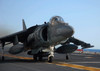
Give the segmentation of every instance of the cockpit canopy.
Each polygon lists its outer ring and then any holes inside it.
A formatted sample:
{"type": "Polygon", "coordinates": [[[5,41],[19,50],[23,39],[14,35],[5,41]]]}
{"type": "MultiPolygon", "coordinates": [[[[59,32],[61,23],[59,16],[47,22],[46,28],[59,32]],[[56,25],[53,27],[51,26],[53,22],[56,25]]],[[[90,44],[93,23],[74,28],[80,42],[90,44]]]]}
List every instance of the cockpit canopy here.
{"type": "Polygon", "coordinates": [[[51,18],[49,22],[50,24],[55,25],[59,24],[60,25],[61,24],[68,25],[68,23],[65,23],[62,17],[58,16],[55,16],[51,18]]]}

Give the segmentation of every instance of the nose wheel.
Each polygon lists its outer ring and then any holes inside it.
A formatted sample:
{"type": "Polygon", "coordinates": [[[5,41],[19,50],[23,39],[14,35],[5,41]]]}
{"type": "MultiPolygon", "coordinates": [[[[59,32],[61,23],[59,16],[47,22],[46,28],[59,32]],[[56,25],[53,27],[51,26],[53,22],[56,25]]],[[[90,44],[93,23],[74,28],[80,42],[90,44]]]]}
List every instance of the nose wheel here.
{"type": "Polygon", "coordinates": [[[48,62],[52,63],[53,56],[51,56],[48,58],[48,62]]]}

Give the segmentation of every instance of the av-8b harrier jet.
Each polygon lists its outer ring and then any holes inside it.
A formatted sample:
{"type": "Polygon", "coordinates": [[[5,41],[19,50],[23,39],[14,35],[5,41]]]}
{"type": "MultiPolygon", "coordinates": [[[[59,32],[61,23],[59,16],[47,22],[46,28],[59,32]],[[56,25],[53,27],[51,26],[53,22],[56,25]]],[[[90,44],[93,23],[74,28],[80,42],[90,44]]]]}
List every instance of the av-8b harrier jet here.
{"type": "MultiPolygon", "coordinates": [[[[13,46],[9,49],[9,53],[12,54],[18,54],[24,51],[25,53],[26,51],[28,55],[33,55],[33,57],[35,61],[39,60],[43,60],[41,59],[46,56],[48,57],[48,62],[52,62],[52,58],[54,57],[54,52],[59,53],[65,54],[74,52],[78,47],[78,45],[81,45],[83,48],[94,47],[89,44],[79,40],[71,36],[74,34],[74,29],[69,24],[64,22],[62,18],[59,16],[55,16],[51,18],[50,21],[41,25],[36,25],[31,27],[27,29],[25,23],[23,19],[23,30],[19,32],[6,36],[0,38],[0,43],[2,47],[2,60],[4,60],[4,46],[9,44],[12,43],[13,43],[13,46]],[[62,46],[57,48],[56,50],[55,47],[55,46],[59,44],[63,45],[62,46]],[[70,44],[70,42],[72,43],[74,44],[70,44]]],[[[68,56],[65,57],[68,59],[68,56]]]]}

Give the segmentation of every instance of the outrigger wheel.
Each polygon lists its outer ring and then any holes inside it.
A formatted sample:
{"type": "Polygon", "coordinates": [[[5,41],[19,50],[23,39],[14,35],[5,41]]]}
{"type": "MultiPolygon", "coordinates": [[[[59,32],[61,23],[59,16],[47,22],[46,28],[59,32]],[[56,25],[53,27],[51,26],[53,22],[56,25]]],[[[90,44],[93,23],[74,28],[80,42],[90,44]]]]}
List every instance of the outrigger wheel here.
{"type": "Polygon", "coordinates": [[[53,56],[50,56],[48,60],[48,62],[52,63],[53,56]]]}
{"type": "Polygon", "coordinates": [[[67,53],[66,56],[66,60],[70,59],[69,58],[67,53]]]}
{"type": "Polygon", "coordinates": [[[4,56],[4,47],[5,43],[3,41],[2,46],[2,61],[6,60],[5,59],[4,56]]]}

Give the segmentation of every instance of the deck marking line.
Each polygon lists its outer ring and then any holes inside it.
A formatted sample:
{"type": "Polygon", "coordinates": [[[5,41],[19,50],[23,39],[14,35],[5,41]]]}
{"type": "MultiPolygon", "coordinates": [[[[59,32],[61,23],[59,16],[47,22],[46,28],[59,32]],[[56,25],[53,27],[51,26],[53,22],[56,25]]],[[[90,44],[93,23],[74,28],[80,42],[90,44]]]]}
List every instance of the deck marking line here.
{"type": "MultiPolygon", "coordinates": [[[[8,54],[4,54],[4,56],[15,58],[22,59],[27,59],[25,60],[30,59],[34,59],[30,57],[25,57],[13,55],[8,54]]],[[[0,53],[0,55],[1,55],[1,54],[0,53]]]]}
{"type": "Polygon", "coordinates": [[[53,64],[61,66],[74,68],[79,69],[91,71],[100,71],[100,68],[90,67],[80,65],[72,64],[65,63],[57,62],[54,62],[50,64],[53,64]]]}

